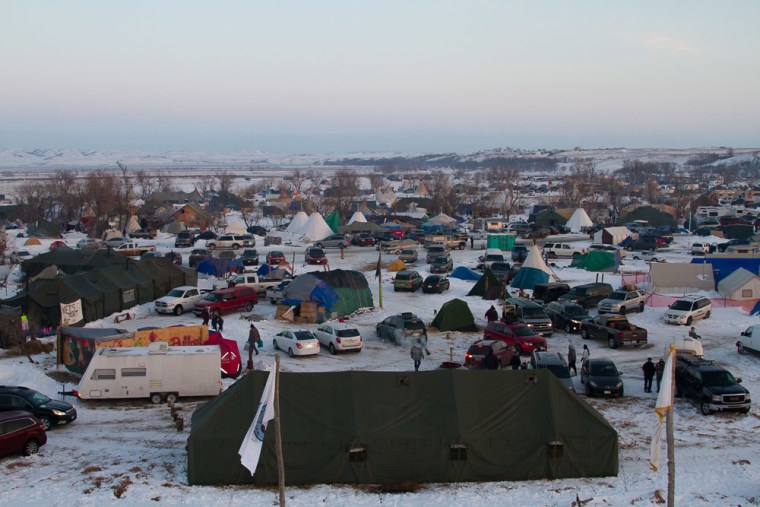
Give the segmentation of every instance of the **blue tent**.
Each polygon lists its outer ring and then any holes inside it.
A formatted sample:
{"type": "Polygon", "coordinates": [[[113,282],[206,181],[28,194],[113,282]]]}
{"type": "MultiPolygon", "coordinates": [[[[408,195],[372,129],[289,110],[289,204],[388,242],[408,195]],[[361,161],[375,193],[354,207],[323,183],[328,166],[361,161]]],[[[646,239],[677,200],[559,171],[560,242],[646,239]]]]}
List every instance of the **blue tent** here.
{"type": "Polygon", "coordinates": [[[471,269],[463,266],[460,266],[455,269],[452,272],[449,276],[451,278],[455,278],[465,280],[476,281],[480,279],[481,275],[477,273],[471,269]]]}
{"type": "Polygon", "coordinates": [[[362,308],[373,308],[372,294],[365,277],[361,272],[344,270],[333,270],[328,272],[312,272],[299,275],[285,288],[282,304],[287,305],[297,305],[303,302],[314,302],[336,316],[348,315],[362,308]]]}
{"type": "Polygon", "coordinates": [[[219,276],[224,276],[228,270],[228,264],[225,260],[217,258],[208,258],[199,262],[197,266],[197,271],[208,275],[219,276]]]}
{"type": "Polygon", "coordinates": [[[716,284],[739,268],[743,268],[754,274],[760,273],[760,258],[734,258],[696,257],[692,259],[692,263],[699,264],[705,262],[711,264],[714,277],[716,284]]]}

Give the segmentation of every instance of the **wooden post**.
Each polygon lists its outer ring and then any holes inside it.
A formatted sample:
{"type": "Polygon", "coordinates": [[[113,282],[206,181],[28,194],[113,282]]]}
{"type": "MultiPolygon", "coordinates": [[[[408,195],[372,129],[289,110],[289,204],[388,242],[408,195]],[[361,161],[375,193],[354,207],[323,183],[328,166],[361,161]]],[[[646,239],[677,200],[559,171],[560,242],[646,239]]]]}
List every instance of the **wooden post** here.
{"type": "Polygon", "coordinates": [[[282,446],[280,418],[279,391],[279,381],[280,359],[280,355],[276,353],[275,358],[276,365],[275,372],[274,412],[276,446],[278,467],[279,487],[279,503],[280,507],[285,507],[286,502],[285,495],[285,486],[284,463],[282,451],[282,446]]]}
{"type": "MultiPolygon", "coordinates": [[[[675,365],[673,364],[671,370],[671,408],[667,411],[666,418],[666,431],[668,462],[668,494],[667,503],[668,507],[675,507],[675,470],[674,429],[674,419],[675,393],[675,365]]],[[[675,362],[675,354],[671,353],[670,360],[675,362]]]]}

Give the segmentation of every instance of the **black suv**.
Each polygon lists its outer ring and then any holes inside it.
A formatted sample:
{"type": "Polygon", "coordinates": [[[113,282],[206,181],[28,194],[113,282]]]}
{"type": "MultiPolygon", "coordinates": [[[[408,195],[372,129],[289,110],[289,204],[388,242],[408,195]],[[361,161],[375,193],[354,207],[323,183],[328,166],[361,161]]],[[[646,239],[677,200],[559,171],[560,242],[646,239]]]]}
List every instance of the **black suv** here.
{"type": "Polygon", "coordinates": [[[52,400],[43,394],[35,390],[20,386],[0,386],[0,411],[8,411],[21,410],[31,413],[43,422],[46,431],[53,425],[61,423],[68,423],[74,421],[77,417],[76,409],[69,403],[61,401],[52,400]]]}
{"type": "Polygon", "coordinates": [[[196,241],[196,237],[194,233],[190,231],[182,231],[177,234],[175,242],[175,248],[181,248],[192,247],[196,241]]]}
{"type": "Polygon", "coordinates": [[[582,321],[590,318],[589,313],[580,305],[569,302],[554,301],[549,303],[545,306],[545,311],[548,317],[550,318],[555,329],[563,329],[568,333],[579,332],[582,321]]]}
{"type": "Polygon", "coordinates": [[[751,399],[749,391],[740,385],[741,379],[736,379],[729,371],[713,362],[693,356],[683,355],[677,355],[675,367],[676,393],[677,398],[683,396],[698,404],[700,412],[704,415],[709,415],[717,411],[740,411],[746,414],[750,411],[751,399]]]}
{"type": "Polygon", "coordinates": [[[245,266],[251,266],[259,264],[259,255],[256,249],[245,249],[242,254],[242,261],[245,266]]]}
{"type": "Polygon", "coordinates": [[[611,284],[600,282],[591,282],[593,283],[584,284],[572,287],[570,291],[560,296],[558,301],[563,302],[570,302],[578,304],[586,308],[590,308],[595,306],[603,299],[607,298],[613,291],[611,284]]]}

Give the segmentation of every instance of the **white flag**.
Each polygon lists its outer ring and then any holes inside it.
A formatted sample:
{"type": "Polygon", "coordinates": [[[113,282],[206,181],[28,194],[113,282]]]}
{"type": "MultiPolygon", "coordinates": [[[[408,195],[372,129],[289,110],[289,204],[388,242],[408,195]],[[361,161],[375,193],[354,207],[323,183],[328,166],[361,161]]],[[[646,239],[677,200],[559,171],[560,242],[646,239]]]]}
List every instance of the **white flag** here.
{"type": "Polygon", "coordinates": [[[671,345],[667,355],[665,365],[663,369],[663,374],[655,409],[658,416],[658,421],[653,434],[650,449],[650,465],[655,473],[658,469],[662,444],[662,424],[666,411],[672,411],[673,403],[673,382],[674,376],[673,372],[675,357],[675,346],[671,345]]]}
{"type": "Polygon", "coordinates": [[[68,326],[79,322],[84,319],[82,310],[81,299],[69,304],[60,303],[60,309],[61,319],[60,326],[68,326]]]}
{"type": "Polygon", "coordinates": [[[243,441],[239,450],[239,454],[241,458],[241,464],[245,466],[250,472],[253,477],[259,460],[262,447],[267,423],[274,418],[275,365],[272,365],[269,370],[269,375],[260,401],[252,423],[243,441]]]}

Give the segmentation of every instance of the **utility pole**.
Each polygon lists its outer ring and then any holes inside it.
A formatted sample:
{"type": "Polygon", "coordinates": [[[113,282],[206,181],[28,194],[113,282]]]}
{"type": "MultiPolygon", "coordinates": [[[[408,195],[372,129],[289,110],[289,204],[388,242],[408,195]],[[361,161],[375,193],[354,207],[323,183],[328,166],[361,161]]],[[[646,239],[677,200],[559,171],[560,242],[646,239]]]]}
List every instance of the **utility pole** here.
{"type": "Polygon", "coordinates": [[[285,507],[286,503],[285,492],[285,485],[284,462],[282,451],[281,422],[280,417],[279,388],[280,354],[275,354],[275,361],[276,365],[275,370],[275,391],[274,400],[275,440],[278,468],[279,498],[279,503],[280,507],[285,507]]]}

